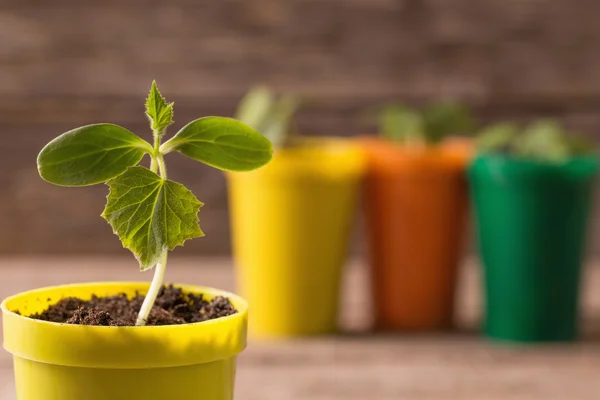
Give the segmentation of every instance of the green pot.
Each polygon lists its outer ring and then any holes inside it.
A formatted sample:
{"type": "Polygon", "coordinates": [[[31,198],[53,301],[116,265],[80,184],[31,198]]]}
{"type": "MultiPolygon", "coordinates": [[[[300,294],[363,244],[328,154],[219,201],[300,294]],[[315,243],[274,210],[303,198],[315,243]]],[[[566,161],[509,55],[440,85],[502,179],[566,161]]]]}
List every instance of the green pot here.
{"type": "Polygon", "coordinates": [[[477,231],[483,266],[486,307],[485,332],[493,339],[525,342],[573,340],[577,335],[581,269],[586,239],[586,233],[595,177],[598,169],[598,160],[593,157],[575,158],[563,164],[549,164],[496,155],[479,157],[470,165],[469,176],[477,223],[477,231]]]}

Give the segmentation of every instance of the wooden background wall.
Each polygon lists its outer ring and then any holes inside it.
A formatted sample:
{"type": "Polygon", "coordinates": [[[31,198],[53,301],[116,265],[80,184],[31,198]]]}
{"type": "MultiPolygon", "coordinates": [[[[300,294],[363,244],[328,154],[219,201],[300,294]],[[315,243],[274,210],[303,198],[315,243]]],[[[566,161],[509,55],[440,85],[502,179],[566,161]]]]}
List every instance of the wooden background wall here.
{"type": "MultiPolygon", "coordinates": [[[[143,100],[152,79],[156,78],[163,93],[176,103],[176,129],[194,117],[205,115],[230,115],[243,92],[253,83],[264,82],[278,89],[298,91],[313,101],[299,116],[299,129],[308,134],[353,135],[374,129],[363,121],[362,109],[392,99],[418,104],[437,97],[459,98],[471,105],[483,121],[504,118],[525,119],[537,116],[557,116],[569,125],[600,138],[600,2],[589,0],[182,0],[160,1],[108,0],[0,0],[0,253],[123,252],[107,224],[99,217],[107,190],[104,186],[67,189],[44,183],[37,175],[34,158],[45,142],[71,127],[94,122],[115,122],[141,134],[148,131],[143,112],[143,100]]],[[[229,250],[225,189],[223,175],[179,157],[169,157],[171,177],[188,185],[206,205],[200,215],[206,237],[189,243],[183,253],[223,253],[229,250]]],[[[594,243],[600,242],[596,228],[594,243]]]]}

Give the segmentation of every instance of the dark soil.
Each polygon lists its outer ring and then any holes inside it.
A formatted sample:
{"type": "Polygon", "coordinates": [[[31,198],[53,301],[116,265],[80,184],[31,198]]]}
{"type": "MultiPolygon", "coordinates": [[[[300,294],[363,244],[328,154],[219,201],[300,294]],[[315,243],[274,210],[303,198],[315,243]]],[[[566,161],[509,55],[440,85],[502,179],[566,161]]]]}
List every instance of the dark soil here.
{"type": "MultiPolygon", "coordinates": [[[[133,326],[145,297],[140,294],[130,299],[124,294],[102,297],[93,296],[89,301],[73,298],[64,298],[41,313],[31,315],[30,318],[47,321],[72,324],[102,326],[133,326]]],[[[202,294],[185,293],[179,288],[169,285],[161,288],[157,299],[147,321],[147,325],[173,325],[200,322],[238,313],[227,297],[218,296],[210,300],[204,300],[202,294]]]]}

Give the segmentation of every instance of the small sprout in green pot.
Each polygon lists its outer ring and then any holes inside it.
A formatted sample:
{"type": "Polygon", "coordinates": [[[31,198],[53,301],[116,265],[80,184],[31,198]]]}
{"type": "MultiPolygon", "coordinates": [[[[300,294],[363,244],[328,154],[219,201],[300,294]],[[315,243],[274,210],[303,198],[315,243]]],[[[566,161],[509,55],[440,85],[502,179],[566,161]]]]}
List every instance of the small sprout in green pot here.
{"type": "Polygon", "coordinates": [[[519,158],[551,163],[561,163],[577,156],[590,155],[595,151],[592,143],[586,139],[568,132],[557,122],[553,120],[539,120],[523,128],[513,123],[501,123],[489,126],[480,133],[477,142],[477,148],[480,153],[493,154],[503,154],[519,158]]]}
{"type": "Polygon", "coordinates": [[[519,126],[516,124],[508,122],[495,124],[484,129],[477,139],[477,147],[480,152],[506,152],[510,151],[510,147],[513,140],[519,132],[519,126]]]}
{"type": "Polygon", "coordinates": [[[379,116],[379,128],[382,136],[392,141],[413,146],[425,146],[439,143],[448,136],[455,135],[467,135],[472,132],[475,122],[468,109],[454,102],[436,102],[420,110],[398,105],[391,105],[383,109],[379,116]]]}
{"type": "Polygon", "coordinates": [[[269,162],[272,156],[272,146],[269,140],[254,129],[234,119],[213,116],[196,119],[186,125],[170,139],[163,142],[167,129],[173,122],[173,103],[167,103],[153,82],[146,103],[146,110],[153,136],[152,144],[123,127],[106,123],[95,124],[74,129],[59,136],[46,145],[39,154],[37,162],[40,175],[45,181],[62,186],[84,186],[106,183],[110,189],[105,210],[102,214],[122,241],[123,246],[131,251],[139,262],[141,271],[155,268],[154,277],[138,316],[136,325],[144,325],[162,285],[169,251],[184,244],[186,240],[204,235],[199,226],[198,212],[202,204],[186,186],[167,178],[167,169],[164,156],[169,153],[176,152],[216,168],[229,171],[249,171],[260,167],[269,162]],[[138,165],[147,154],[150,158],[150,169],[138,165]]]}
{"type": "Polygon", "coordinates": [[[593,201],[594,188],[598,170],[598,161],[593,144],[569,132],[554,120],[544,119],[525,125],[507,122],[489,126],[477,137],[477,155],[469,166],[468,176],[474,215],[476,241],[479,245],[480,260],[483,268],[485,308],[483,324],[486,335],[493,340],[529,343],[540,342],[573,341],[579,334],[582,265],[585,260],[585,246],[593,201]]]}
{"type": "Polygon", "coordinates": [[[275,148],[285,147],[290,146],[293,138],[291,127],[293,118],[301,104],[300,98],[296,95],[290,94],[277,95],[265,86],[258,86],[251,89],[240,102],[236,114],[236,118],[264,134],[273,144],[275,148]]]}

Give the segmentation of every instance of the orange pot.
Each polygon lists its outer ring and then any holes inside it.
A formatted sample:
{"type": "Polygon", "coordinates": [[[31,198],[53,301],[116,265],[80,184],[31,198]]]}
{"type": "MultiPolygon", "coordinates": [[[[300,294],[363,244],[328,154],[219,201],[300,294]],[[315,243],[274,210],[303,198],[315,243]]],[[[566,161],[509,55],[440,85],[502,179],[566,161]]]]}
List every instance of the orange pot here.
{"type": "Polygon", "coordinates": [[[382,330],[433,330],[449,328],[453,322],[455,292],[457,272],[465,229],[468,198],[464,171],[472,152],[469,143],[453,140],[435,147],[419,148],[407,148],[376,138],[366,138],[362,141],[368,157],[365,197],[368,235],[369,239],[376,328],[382,330]]]}

